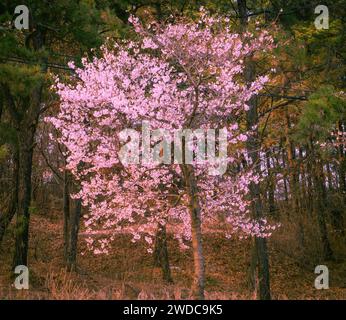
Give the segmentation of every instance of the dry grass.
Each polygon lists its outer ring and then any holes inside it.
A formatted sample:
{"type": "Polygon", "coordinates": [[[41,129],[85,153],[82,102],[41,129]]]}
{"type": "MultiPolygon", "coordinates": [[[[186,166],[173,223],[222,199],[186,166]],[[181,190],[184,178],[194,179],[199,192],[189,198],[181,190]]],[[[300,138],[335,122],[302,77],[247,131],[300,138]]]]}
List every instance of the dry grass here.
{"type": "MultiPolygon", "coordinates": [[[[110,254],[106,256],[96,256],[85,250],[84,240],[80,240],[80,252],[85,251],[85,255],[78,255],[78,273],[67,273],[62,264],[62,240],[61,235],[62,225],[59,216],[50,214],[51,217],[32,215],[29,259],[30,273],[30,289],[26,291],[15,290],[11,284],[13,280],[9,267],[11,263],[13,243],[13,234],[8,231],[0,253],[0,299],[32,299],[77,300],[100,299],[104,300],[123,299],[191,299],[190,289],[192,270],[192,256],[190,250],[181,252],[173,240],[169,238],[169,249],[174,285],[169,285],[162,282],[160,270],[153,267],[152,256],[146,252],[144,243],[132,243],[127,235],[119,235],[110,254]]],[[[315,277],[314,270],[315,264],[323,264],[318,255],[319,248],[311,245],[316,241],[308,223],[306,227],[306,235],[309,245],[303,250],[296,245],[295,231],[292,224],[284,222],[284,227],[269,243],[271,263],[271,282],[273,299],[346,299],[346,263],[344,258],[345,246],[336,246],[339,260],[328,263],[331,280],[329,290],[316,290],[313,285],[315,277]]],[[[249,262],[251,245],[249,241],[229,241],[215,234],[205,235],[204,248],[206,263],[206,299],[255,299],[254,294],[247,289],[246,275],[249,262]]]]}

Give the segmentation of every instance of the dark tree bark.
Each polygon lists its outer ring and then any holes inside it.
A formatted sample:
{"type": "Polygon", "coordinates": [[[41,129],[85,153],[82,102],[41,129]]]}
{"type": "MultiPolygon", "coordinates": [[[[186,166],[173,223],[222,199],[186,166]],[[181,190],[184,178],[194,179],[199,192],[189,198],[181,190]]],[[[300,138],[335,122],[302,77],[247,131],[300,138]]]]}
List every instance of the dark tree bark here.
{"type": "Polygon", "coordinates": [[[7,106],[16,130],[18,146],[19,163],[18,190],[18,201],[16,227],[16,238],[15,251],[13,261],[13,267],[20,265],[27,265],[30,214],[29,210],[31,201],[32,191],[32,183],[31,179],[32,173],[32,165],[34,145],[34,141],[40,110],[40,106],[43,84],[39,83],[32,93],[29,100],[24,104],[16,103],[7,85],[2,84],[3,90],[7,100],[7,106]]]}
{"type": "Polygon", "coordinates": [[[287,107],[285,110],[285,117],[286,121],[285,125],[286,147],[286,151],[288,160],[289,180],[289,185],[291,197],[291,205],[292,211],[297,222],[297,240],[299,244],[299,247],[304,247],[305,239],[305,232],[303,222],[303,218],[300,206],[299,198],[300,200],[299,172],[297,164],[296,149],[295,145],[292,141],[290,135],[291,125],[291,121],[287,107]]]}
{"type": "Polygon", "coordinates": [[[18,204],[16,227],[15,251],[13,261],[13,268],[19,265],[23,265],[27,266],[28,247],[29,235],[30,208],[31,198],[31,188],[32,162],[35,130],[31,129],[31,133],[25,126],[23,131],[19,131],[18,135],[19,145],[19,181],[18,204]]]}
{"type": "MultiPolygon", "coordinates": [[[[41,105],[43,90],[43,79],[37,81],[37,83],[28,97],[27,101],[16,102],[11,93],[9,87],[3,84],[8,106],[9,113],[15,125],[17,133],[19,152],[19,176],[18,203],[16,225],[16,230],[15,249],[12,267],[14,268],[19,265],[28,265],[29,230],[30,216],[30,208],[32,192],[32,169],[33,153],[35,145],[35,137],[39,116],[41,112],[41,105]]],[[[44,45],[44,36],[38,27],[34,30],[31,26],[30,35],[32,41],[26,43],[28,49],[36,52],[42,49],[44,45]]],[[[44,74],[47,70],[47,60],[44,58],[41,70],[44,74]]]]}
{"type": "Polygon", "coordinates": [[[286,121],[285,126],[286,148],[287,159],[288,161],[289,180],[289,184],[290,192],[292,199],[292,211],[299,214],[299,178],[298,180],[299,175],[296,156],[296,152],[295,145],[292,141],[290,136],[291,124],[291,120],[289,116],[288,110],[286,107],[285,112],[285,117],[286,121]]]}
{"type": "Polygon", "coordinates": [[[303,149],[301,148],[299,148],[299,157],[300,165],[301,185],[301,189],[300,200],[302,212],[308,210],[308,206],[307,202],[308,196],[306,188],[306,171],[304,163],[304,158],[303,149]]]}
{"type": "MultiPolygon", "coordinates": [[[[285,171],[284,172],[283,179],[284,185],[284,189],[285,201],[287,205],[289,201],[288,195],[288,191],[287,174],[287,166],[286,155],[284,149],[282,149],[282,143],[280,143],[280,147],[282,150],[281,155],[282,153],[282,165],[285,171]]],[[[277,162],[280,168],[280,164],[279,159],[277,162]]]]}
{"type": "Polygon", "coordinates": [[[73,209],[70,219],[70,226],[69,245],[67,259],[67,267],[69,271],[75,271],[76,269],[78,241],[79,227],[82,208],[81,200],[80,199],[76,200],[74,211],[73,209]]]}
{"type": "MultiPolygon", "coordinates": [[[[344,196],[345,198],[346,192],[346,163],[345,148],[344,144],[340,144],[339,149],[339,174],[340,188],[341,194],[345,195],[344,196]]],[[[343,124],[341,120],[339,123],[339,131],[344,134],[345,133],[344,129],[346,125],[345,123],[343,124]]]]}
{"type": "Polygon", "coordinates": [[[344,220],[343,213],[343,207],[338,206],[339,202],[337,202],[337,204],[332,206],[332,208],[330,212],[332,223],[333,228],[337,235],[342,236],[346,235],[345,234],[344,220]]]}
{"type": "Polygon", "coordinates": [[[160,225],[159,225],[155,238],[154,260],[154,264],[156,267],[160,267],[162,271],[163,280],[168,283],[173,283],[170,268],[168,251],[167,244],[167,239],[166,226],[160,225]]]}
{"type": "Polygon", "coordinates": [[[1,214],[0,215],[0,245],[2,242],[3,238],[8,226],[11,222],[16,212],[18,204],[18,187],[19,180],[18,182],[19,176],[19,161],[17,147],[13,152],[13,158],[12,186],[11,195],[9,203],[7,210],[1,214]]]}
{"type": "Polygon", "coordinates": [[[313,168],[312,164],[313,160],[312,156],[313,156],[310,151],[310,147],[309,149],[308,145],[306,149],[307,157],[306,171],[307,175],[307,186],[308,202],[307,200],[308,214],[311,218],[312,217],[314,208],[313,203],[313,193],[314,188],[313,179],[313,168]]]}
{"type": "Polygon", "coordinates": [[[276,212],[275,197],[274,193],[275,189],[275,184],[273,175],[272,171],[272,167],[270,163],[270,156],[267,154],[271,151],[270,150],[269,148],[266,153],[266,164],[268,173],[267,189],[269,213],[276,216],[276,212]]]}
{"type": "MultiPolygon", "coordinates": [[[[270,290],[269,267],[269,262],[267,248],[267,243],[265,238],[261,238],[255,237],[255,248],[257,255],[258,287],[258,298],[262,300],[270,300],[271,298],[270,290]]],[[[254,218],[258,219],[263,217],[263,208],[260,193],[260,188],[258,184],[251,183],[249,189],[253,204],[252,210],[254,218]]],[[[250,136],[247,142],[247,149],[253,165],[256,167],[260,160],[259,154],[260,146],[258,134],[258,129],[256,129],[253,135],[250,136]]],[[[249,109],[247,113],[247,126],[250,131],[253,127],[258,124],[257,101],[256,97],[253,97],[249,102],[249,109]]],[[[241,31],[246,31],[248,18],[246,0],[237,0],[239,14],[241,27],[241,31]]],[[[254,80],[255,72],[255,66],[251,58],[247,59],[244,71],[245,81],[249,83],[254,80]]]]}
{"type": "Polygon", "coordinates": [[[319,156],[315,151],[312,143],[310,144],[312,160],[314,162],[314,166],[313,179],[315,187],[317,197],[316,202],[316,211],[321,240],[323,253],[323,258],[328,261],[333,259],[333,251],[332,251],[328,235],[328,232],[326,220],[326,209],[327,197],[324,182],[324,177],[323,168],[321,160],[319,156]]]}
{"type": "Polygon", "coordinates": [[[64,173],[63,188],[63,227],[64,247],[64,259],[66,264],[67,262],[68,253],[69,241],[69,232],[70,212],[70,192],[69,187],[70,181],[68,172],[65,169],[64,173]]]}
{"type": "Polygon", "coordinates": [[[328,190],[331,191],[334,189],[333,186],[332,175],[330,167],[330,165],[327,161],[326,166],[327,174],[328,190]]]}

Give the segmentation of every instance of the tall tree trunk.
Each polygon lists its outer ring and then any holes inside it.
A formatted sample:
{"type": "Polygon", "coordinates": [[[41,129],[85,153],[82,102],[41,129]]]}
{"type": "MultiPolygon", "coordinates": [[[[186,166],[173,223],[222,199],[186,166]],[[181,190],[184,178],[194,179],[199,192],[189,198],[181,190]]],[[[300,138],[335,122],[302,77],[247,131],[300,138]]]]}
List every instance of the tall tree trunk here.
{"type": "Polygon", "coordinates": [[[156,267],[160,267],[162,271],[163,280],[168,283],[172,283],[173,281],[171,275],[167,245],[167,239],[166,226],[160,224],[156,233],[155,241],[154,258],[154,264],[156,267]]]}
{"type": "Polygon", "coordinates": [[[255,240],[253,240],[251,251],[251,254],[248,268],[247,273],[246,280],[247,286],[250,291],[254,293],[255,297],[257,297],[258,280],[256,272],[257,268],[258,259],[257,258],[257,248],[255,242],[255,240]]]}
{"type": "Polygon", "coordinates": [[[307,199],[308,201],[308,195],[306,191],[306,170],[304,162],[304,158],[303,149],[299,147],[300,168],[301,180],[301,189],[300,200],[302,212],[303,212],[303,208],[305,211],[309,209],[308,208],[307,199]]]}
{"type": "Polygon", "coordinates": [[[192,294],[195,299],[204,299],[205,273],[204,259],[203,255],[202,244],[201,221],[201,210],[199,200],[198,192],[197,183],[194,171],[192,166],[186,164],[181,166],[184,177],[186,188],[187,193],[189,198],[189,206],[191,225],[192,245],[193,249],[194,267],[194,273],[192,289],[192,294]]]}
{"type": "Polygon", "coordinates": [[[307,145],[306,151],[307,155],[306,176],[307,174],[307,189],[308,199],[307,204],[308,210],[308,214],[311,218],[313,215],[314,206],[313,203],[314,203],[313,198],[313,191],[314,187],[313,178],[314,175],[313,170],[313,155],[310,149],[307,145]]]}
{"type": "Polygon", "coordinates": [[[272,171],[272,167],[270,163],[270,156],[267,154],[272,150],[268,149],[266,153],[266,163],[268,175],[267,180],[268,178],[267,185],[268,205],[270,214],[275,216],[277,215],[276,212],[275,197],[274,192],[275,184],[273,175],[272,171]]]}
{"type": "Polygon", "coordinates": [[[18,187],[19,180],[18,182],[19,176],[19,160],[17,146],[13,152],[13,167],[11,193],[10,201],[8,206],[7,211],[2,214],[0,214],[0,245],[2,242],[3,238],[8,226],[11,222],[16,212],[18,204],[18,187]]]}
{"type": "Polygon", "coordinates": [[[18,132],[19,150],[19,179],[18,204],[16,226],[16,231],[15,250],[13,262],[13,268],[19,265],[23,265],[27,266],[29,231],[30,212],[31,194],[31,183],[32,165],[35,130],[24,127],[23,130],[18,132]]]}
{"type": "MultiPolygon", "coordinates": [[[[7,98],[9,102],[9,106],[10,114],[15,122],[18,137],[19,155],[19,179],[18,204],[16,226],[16,233],[15,250],[13,260],[13,269],[18,265],[23,265],[27,266],[28,260],[29,234],[30,210],[32,191],[32,167],[34,144],[34,140],[41,108],[44,79],[38,81],[36,86],[28,97],[28,101],[21,102],[16,106],[15,100],[11,95],[9,88],[5,88],[7,92],[7,98]],[[21,109],[18,111],[17,107],[21,109]]],[[[37,28],[32,34],[32,45],[35,52],[41,50],[44,45],[44,38],[42,32],[37,28]]],[[[44,74],[47,70],[47,59],[43,58],[41,70],[44,74]]]]}
{"type": "Polygon", "coordinates": [[[67,259],[67,266],[68,270],[73,271],[77,270],[76,269],[77,253],[78,235],[79,231],[79,226],[82,208],[80,199],[76,200],[74,211],[73,209],[70,219],[70,226],[69,245],[67,259]]]}
{"type": "MultiPolygon", "coordinates": [[[[269,267],[269,262],[266,239],[257,237],[255,239],[255,246],[257,254],[258,264],[257,262],[258,280],[258,298],[262,300],[270,300],[271,298],[270,290],[269,267]]],[[[258,169],[258,164],[260,160],[259,149],[260,151],[260,145],[258,137],[258,129],[255,129],[255,131],[249,138],[247,142],[247,149],[248,153],[251,158],[253,167],[258,169]]],[[[252,183],[251,182],[249,190],[253,205],[253,214],[254,218],[259,219],[263,217],[263,209],[260,194],[260,188],[258,184],[252,183]]],[[[258,124],[257,103],[256,97],[252,97],[248,103],[249,107],[247,114],[247,126],[250,131],[258,124]]],[[[248,18],[246,0],[237,0],[239,14],[242,32],[247,31],[247,22],[248,18]]],[[[255,79],[255,66],[250,56],[246,62],[244,73],[246,82],[250,84],[255,79]]]]}
{"type": "Polygon", "coordinates": [[[289,180],[290,191],[292,202],[292,210],[294,217],[297,222],[297,239],[300,248],[303,248],[305,243],[305,234],[303,220],[302,212],[300,207],[299,196],[300,192],[299,181],[299,173],[297,164],[296,153],[296,149],[294,144],[291,140],[290,135],[291,126],[291,122],[288,111],[288,107],[285,110],[286,127],[285,125],[286,147],[288,160],[289,180]]]}
{"type": "Polygon", "coordinates": [[[327,199],[325,187],[324,182],[324,178],[323,167],[321,161],[321,157],[317,154],[313,146],[312,141],[310,145],[311,147],[311,152],[312,158],[314,162],[314,169],[313,176],[315,188],[317,196],[316,203],[316,211],[318,223],[321,239],[323,253],[323,257],[326,261],[333,259],[333,251],[332,251],[329,239],[328,234],[326,219],[326,207],[327,199]]]}
{"type": "MultiPolygon", "coordinates": [[[[287,174],[287,167],[286,163],[287,163],[286,159],[285,155],[286,156],[284,149],[282,149],[282,145],[280,142],[280,147],[282,150],[281,155],[282,153],[282,166],[284,169],[285,170],[283,175],[284,191],[285,201],[287,205],[289,201],[288,195],[288,191],[287,174]]],[[[280,163],[278,160],[277,162],[280,168],[280,163]]]]}
{"type": "Polygon", "coordinates": [[[68,173],[66,169],[64,172],[63,189],[63,229],[64,249],[64,260],[66,264],[67,262],[68,251],[69,243],[69,232],[70,212],[70,194],[69,185],[70,181],[68,173]]]}
{"type": "MultiPolygon", "coordinates": [[[[344,196],[345,198],[346,194],[346,163],[345,148],[344,144],[341,143],[339,147],[339,153],[338,151],[339,157],[339,172],[340,190],[341,192],[344,196]]],[[[344,122],[343,124],[340,120],[339,125],[339,130],[344,136],[345,131],[344,129],[346,125],[344,122]]]]}
{"type": "Polygon", "coordinates": [[[292,201],[292,210],[295,214],[299,213],[299,202],[298,197],[299,187],[297,170],[296,165],[296,155],[294,143],[291,141],[290,137],[291,123],[287,107],[285,110],[286,125],[285,126],[286,148],[287,157],[288,161],[289,179],[289,184],[292,201]]]}
{"type": "Polygon", "coordinates": [[[328,189],[330,193],[333,189],[333,183],[331,170],[330,165],[327,161],[326,163],[327,179],[328,185],[328,189]]]}

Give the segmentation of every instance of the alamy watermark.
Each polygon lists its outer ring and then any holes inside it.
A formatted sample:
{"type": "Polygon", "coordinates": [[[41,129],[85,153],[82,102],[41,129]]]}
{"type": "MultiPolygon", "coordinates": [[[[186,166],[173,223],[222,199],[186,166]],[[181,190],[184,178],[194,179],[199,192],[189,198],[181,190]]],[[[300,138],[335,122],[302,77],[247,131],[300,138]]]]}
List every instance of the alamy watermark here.
{"type": "Polygon", "coordinates": [[[162,164],[187,164],[208,164],[208,174],[213,176],[222,175],[227,171],[227,136],[228,132],[226,128],[218,129],[218,141],[216,141],[216,129],[197,129],[193,130],[189,129],[178,129],[174,131],[173,135],[167,130],[162,128],[154,130],[150,130],[149,122],[145,121],[142,123],[141,142],[140,139],[140,132],[133,129],[124,129],[119,134],[119,139],[124,145],[120,148],[119,157],[123,165],[138,164],[148,165],[149,164],[157,165],[162,164]],[[173,145],[174,157],[172,157],[172,143],[173,145]],[[215,154],[218,148],[218,156],[215,154]]]}
{"type": "Polygon", "coordinates": [[[323,5],[318,5],[315,9],[314,13],[319,15],[315,18],[314,24],[316,28],[316,29],[320,30],[325,29],[329,29],[329,10],[327,6],[323,5]]]}
{"type": "Polygon", "coordinates": [[[316,289],[320,290],[323,289],[329,289],[329,271],[327,266],[325,265],[317,265],[315,269],[315,274],[319,274],[316,278],[314,284],[316,289]]]}
{"type": "MultiPolygon", "coordinates": [[[[19,275],[15,278],[14,285],[14,287],[18,290],[28,290],[29,288],[29,270],[27,266],[23,265],[20,265],[15,267],[14,273],[19,275]]],[[[317,290],[325,289],[329,289],[329,270],[327,266],[325,265],[319,265],[315,267],[314,273],[319,275],[315,278],[314,285],[317,290]]]]}
{"type": "MultiPolygon", "coordinates": [[[[25,5],[17,5],[14,12],[17,15],[14,21],[14,25],[16,29],[20,30],[25,29],[29,29],[29,10],[27,6],[25,5]]],[[[319,15],[315,18],[314,23],[316,29],[321,30],[325,29],[329,29],[329,10],[327,6],[325,5],[319,5],[315,7],[314,13],[319,15]]]]}
{"type": "MultiPolygon", "coordinates": [[[[19,30],[25,29],[29,29],[29,10],[27,6],[25,5],[17,5],[14,12],[17,15],[14,21],[15,28],[19,30]]],[[[325,5],[319,5],[315,7],[314,13],[319,15],[315,18],[314,24],[316,28],[316,29],[320,30],[325,29],[329,29],[329,10],[327,6],[325,5]]]]}
{"type": "Polygon", "coordinates": [[[15,28],[19,30],[24,29],[29,29],[29,10],[27,6],[23,5],[17,5],[15,9],[15,14],[18,14],[14,21],[15,28]]]}
{"type": "Polygon", "coordinates": [[[24,290],[22,289],[28,290],[29,288],[29,270],[27,266],[23,265],[17,265],[14,271],[15,274],[19,274],[18,275],[15,279],[14,283],[14,287],[18,290],[24,290]]]}

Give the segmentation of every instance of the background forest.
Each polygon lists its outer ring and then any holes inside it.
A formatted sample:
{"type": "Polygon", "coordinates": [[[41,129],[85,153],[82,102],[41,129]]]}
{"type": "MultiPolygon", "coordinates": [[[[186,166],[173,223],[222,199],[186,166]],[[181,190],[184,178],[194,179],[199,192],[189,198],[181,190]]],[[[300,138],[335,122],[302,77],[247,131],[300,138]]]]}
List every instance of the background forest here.
{"type": "MultiPolygon", "coordinates": [[[[220,299],[346,299],[346,92],[346,0],[341,0],[222,0],[218,1],[156,0],[133,1],[129,0],[37,0],[25,1],[1,0],[0,5],[0,299],[184,299],[195,298],[220,299]],[[136,39],[137,35],[128,17],[135,14],[144,25],[154,22],[173,24],[181,19],[188,21],[198,20],[202,8],[228,18],[231,31],[238,33],[267,29],[276,44],[270,57],[249,59],[245,63],[245,81],[253,81],[253,74],[262,74],[273,68],[275,73],[256,96],[249,101],[250,108],[239,122],[240,127],[255,129],[246,147],[256,171],[262,178],[259,184],[251,184],[249,190],[252,218],[265,218],[281,226],[268,237],[228,238],[220,232],[221,224],[203,226],[200,241],[181,251],[173,227],[159,225],[155,233],[152,253],[148,252],[145,238],[134,242],[127,231],[117,233],[107,254],[98,254],[88,249],[87,232],[83,216],[90,210],[76,194],[80,189],[80,183],[67,167],[66,146],[59,140],[60,132],[45,119],[56,116],[60,109],[60,97],[52,88],[56,76],[68,83],[76,72],[69,62],[73,61],[77,67],[84,67],[83,57],[91,60],[101,55],[100,47],[108,41],[120,42],[124,39],[136,39]],[[15,275],[13,271],[18,264],[28,266],[30,273],[30,290],[16,290],[13,285],[15,275]],[[22,4],[29,8],[30,16],[29,30],[18,30],[14,27],[15,7],[22,4]],[[314,287],[315,269],[320,264],[329,268],[329,289],[319,290],[314,287]],[[329,10],[329,29],[318,30],[314,23],[317,15],[314,8],[324,4],[329,10]],[[203,242],[203,253],[198,247],[203,242]]],[[[181,188],[189,188],[187,171],[181,188]]]]}

